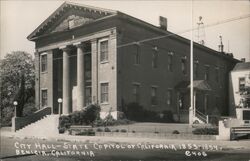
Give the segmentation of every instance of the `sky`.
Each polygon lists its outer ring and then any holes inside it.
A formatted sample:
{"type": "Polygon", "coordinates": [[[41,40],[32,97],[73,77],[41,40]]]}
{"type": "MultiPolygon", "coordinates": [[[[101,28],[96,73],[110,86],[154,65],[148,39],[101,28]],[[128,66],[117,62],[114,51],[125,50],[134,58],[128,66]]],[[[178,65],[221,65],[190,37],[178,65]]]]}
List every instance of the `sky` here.
{"type": "MultiPolygon", "coordinates": [[[[222,36],[225,52],[233,53],[235,58],[239,59],[244,58],[248,61],[250,61],[250,1],[214,1],[201,1],[193,0],[193,11],[191,8],[191,1],[171,1],[167,0],[157,1],[107,1],[103,0],[95,1],[90,1],[78,0],[73,2],[109,9],[117,10],[157,26],[159,25],[159,16],[165,16],[168,20],[168,30],[179,35],[190,39],[191,33],[189,32],[183,33],[182,31],[197,27],[198,17],[202,15],[204,25],[218,24],[208,27],[204,27],[205,36],[203,37],[205,41],[205,45],[215,50],[218,50],[219,38],[220,34],[222,36]],[[247,18],[237,19],[233,21],[222,23],[228,20],[245,16],[248,15],[247,18]],[[193,12],[193,24],[191,20],[192,10],[193,12]]],[[[64,1],[26,0],[11,1],[4,0],[0,0],[1,25],[0,30],[0,36],[1,40],[0,47],[0,58],[3,58],[6,53],[10,53],[12,51],[26,51],[33,54],[35,50],[35,46],[34,42],[28,41],[27,37],[30,33],[56,10],[64,1]]],[[[197,31],[193,31],[193,39],[197,41],[197,31]]]]}

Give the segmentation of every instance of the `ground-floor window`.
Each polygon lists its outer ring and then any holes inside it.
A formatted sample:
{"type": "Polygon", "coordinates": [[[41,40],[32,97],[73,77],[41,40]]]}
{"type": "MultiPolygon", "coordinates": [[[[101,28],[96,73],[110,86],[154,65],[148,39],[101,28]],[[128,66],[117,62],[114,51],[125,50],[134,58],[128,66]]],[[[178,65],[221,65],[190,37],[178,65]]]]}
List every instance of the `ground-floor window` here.
{"type": "Polygon", "coordinates": [[[134,83],[133,86],[133,90],[134,102],[139,103],[140,95],[139,93],[140,89],[140,84],[136,83],[134,83]]]}
{"type": "Polygon", "coordinates": [[[101,103],[108,103],[109,99],[109,83],[101,83],[101,103]]]}
{"type": "Polygon", "coordinates": [[[42,91],[41,89],[41,99],[42,107],[44,107],[48,105],[48,94],[47,89],[43,89],[42,91]]]}
{"type": "Polygon", "coordinates": [[[91,87],[89,86],[88,85],[85,89],[85,105],[87,106],[91,104],[92,102],[92,96],[91,87]]]}
{"type": "Polygon", "coordinates": [[[167,91],[167,105],[172,105],[172,96],[173,98],[172,94],[173,96],[172,92],[173,93],[171,89],[170,89],[168,90],[167,91]]]}
{"type": "Polygon", "coordinates": [[[153,105],[157,105],[158,104],[157,97],[157,87],[153,86],[152,88],[151,86],[151,104],[153,105]]]}

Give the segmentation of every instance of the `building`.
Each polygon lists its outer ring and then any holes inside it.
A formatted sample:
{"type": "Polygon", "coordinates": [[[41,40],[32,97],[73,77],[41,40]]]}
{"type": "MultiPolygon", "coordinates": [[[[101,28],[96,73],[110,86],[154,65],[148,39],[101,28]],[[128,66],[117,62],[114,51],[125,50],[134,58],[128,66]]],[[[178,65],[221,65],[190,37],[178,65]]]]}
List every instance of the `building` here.
{"type": "Polygon", "coordinates": [[[229,90],[230,94],[229,99],[230,112],[230,116],[236,116],[236,108],[250,108],[250,89],[249,91],[250,85],[250,62],[239,62],[241,63],[237,63],[233,70],[230,73],[230,77],[229,81],[230,83],[229,90]],[[247,90],[248,88],[248,92],[247,90]]]}
{"type": "MultiPolygon", "coordinates": [[[[91,103],[98,103],[101,107],[101,116],[103,117],[110,112],[115,118],[119,117],[119,113],[122,112],[123,107],[132,102],[137,102],[145,108],[145,110],[161,112],[166,111],[172,111],[176,120],[182,122],[188,122],[189,101],[190,59],[190,41],[182,37],[167,31],[166,20],[161,17],[161,26],[158,27],[128,15],[121,12],[65,2],[50,16],[29,35],[28,39],[35,42],[36,52],[35,51],[36,71],[36,103],[39,108],[52,107],[54,113],[58,113],[58,98],[62,98],[62,114],[68,114],[73,111],[81,109],[91,103]]],[[[194,43],[194,76],[195,100],[196,110],[205,115],[228,115],[228,81],[229,73],[238,61],[230,54],[223,52],[223,46],[220,44],[220,51],[216,51],[200,44],[194,43]]]]}

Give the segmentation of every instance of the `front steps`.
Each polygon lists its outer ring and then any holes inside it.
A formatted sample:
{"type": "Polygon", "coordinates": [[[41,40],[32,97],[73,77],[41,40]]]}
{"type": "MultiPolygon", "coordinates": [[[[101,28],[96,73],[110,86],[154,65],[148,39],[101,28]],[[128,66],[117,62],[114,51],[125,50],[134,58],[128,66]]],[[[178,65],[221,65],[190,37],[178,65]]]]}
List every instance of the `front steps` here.
{"type": "Polygon", "coordinates": [[[46,136],[46,137],[50,136],[54,136],[59,134],[58,129],[59,119],[59,115],[48,115],[46,116],[40,120],[37,121],[33,123],[28,125],[21,129],[16,131],[17,136],[18,135],[25,136],[36,136],[41,137],[46,136]]]}

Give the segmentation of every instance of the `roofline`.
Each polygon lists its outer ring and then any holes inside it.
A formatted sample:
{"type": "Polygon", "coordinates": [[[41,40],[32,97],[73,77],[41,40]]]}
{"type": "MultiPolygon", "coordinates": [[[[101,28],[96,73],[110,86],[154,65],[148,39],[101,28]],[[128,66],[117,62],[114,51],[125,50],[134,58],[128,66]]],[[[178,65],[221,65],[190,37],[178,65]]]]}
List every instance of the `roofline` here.
{"type": "MultiPolygon", "coordinates": [[[[171,32],[167,30],[166,31],[161,29],[158,27],[150,23],[146,22],[142,20],[129,15],[119,11],[117,12],[118,16],[122,16],[122,18],[126,17],[127,18],[131,21],[135,22],[148,27],[158,32],[160,32],[166,34],[171,34],[170,38],[174,38],[188,44],[190,44],[190,40],[181,36],[171,32]]],[[[227,55],[225,54],[227,53],[217,51],[213,49],[206,46],[200,44],[196,42],[193,42],[194,46],[195,46],[203,50],[207,50],[216,53],[218,57],[219,56],[229,59],[236,62],[240,62],[239,60],[234,58],[227,55]]]]}

